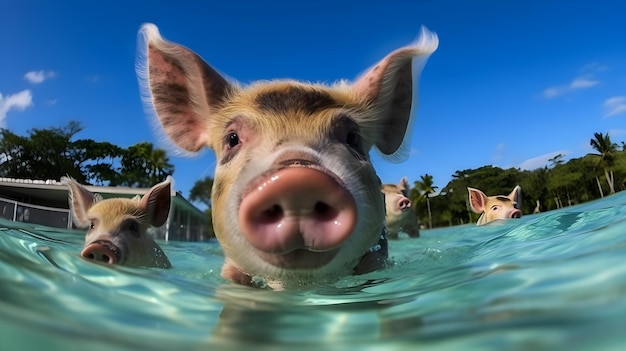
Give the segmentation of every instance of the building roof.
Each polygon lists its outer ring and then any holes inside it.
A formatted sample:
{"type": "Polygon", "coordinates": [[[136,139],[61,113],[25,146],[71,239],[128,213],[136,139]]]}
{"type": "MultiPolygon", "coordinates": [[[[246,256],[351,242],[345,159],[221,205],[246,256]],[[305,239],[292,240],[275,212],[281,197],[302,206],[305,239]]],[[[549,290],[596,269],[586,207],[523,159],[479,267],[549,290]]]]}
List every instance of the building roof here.
{"type": "MultiPolygon", "coordinates": [[[[68,196],[68,190],[67,186],[55,180],[40,180],[24,179],[0,178],[0,197],[6,197],[14,200],[37,205],[69,209],[68,196]]],[[[137,195],[144,195],[151,188],[141,188],[101,186],[94,186],[86,185],[85,187],[90,191],[94,193],[99,193],[103,198],[120,197],[133,197],[137,195]]],[[[205,214],[172,188],[173,205],[200,215],[205,214]]]]}

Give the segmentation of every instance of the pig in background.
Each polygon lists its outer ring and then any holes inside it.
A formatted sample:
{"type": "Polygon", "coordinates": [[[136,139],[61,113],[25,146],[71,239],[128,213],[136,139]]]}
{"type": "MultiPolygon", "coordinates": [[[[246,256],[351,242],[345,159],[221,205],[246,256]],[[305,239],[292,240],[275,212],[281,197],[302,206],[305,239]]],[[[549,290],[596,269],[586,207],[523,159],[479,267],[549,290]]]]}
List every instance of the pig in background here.
{"type": "Polygon", "coordinates": [[[322,281],[333,281],[344,275],[363,273],[384,267],[386,262],[385,209],[380,182],[369,160],[369,151],[374,146],[385,155],[396,158],[406,153],[405,134],[411,125],[410,118],[414,94],[414,78],[438,44],[437,36],[425,30],[419,40],[388,55],[353,83],[342,81],[331,86],[286,80],[263,81],[244,86],[226,79],[191,50],[163,39],[155,25],[147,24],[141,28],[137,71],[147,110],[154,114],[168,138],[185,151],[193,153],[207,147],[216,153],[216,165],[212,195],[212,209],[214,230],[225,254],[222,277],[240,284],[281,288],[296,287],[322,281]]]}
{"type": "Polygon", "coordinates": [[[88,259],[109,264],[164,268],[171,268],[171,263],[164,252],[147,231],[149,226],[158,227],[165,223],[169,214],[171,202],[171,177],[152,187],[143,197],[102,199],[101,195],[91,192],[84,186],[69,177],[62,177],[60,181],[69,187],[69,201],[74,224],[80,228],[88,228],[81,256],[88,259]]]}
{"type": "Polygon", "coordinates": [[[393,239],[398,239],[400,232],[406,233],[410,237],[419,237],[419,227],[418,220],[408,196],[409,186],[407,179],[403,177],[398,184],[383,184],[381,189],[385,197],[386,215],[386,224],[388,232],[388,238],[393,239]]]}
{"type": "Polygon", "coordinates": [[[522,214],[521,209],[521,187],[518,185],[512,190],[510,194],[506,196],[502,195],[492,196],[489,197],[479,190],[474,188],[468,187],[470,207],[474,213],[482,214],[478,220],[476,225],[483,225],[498,219],[521,218],[522,214]]]}

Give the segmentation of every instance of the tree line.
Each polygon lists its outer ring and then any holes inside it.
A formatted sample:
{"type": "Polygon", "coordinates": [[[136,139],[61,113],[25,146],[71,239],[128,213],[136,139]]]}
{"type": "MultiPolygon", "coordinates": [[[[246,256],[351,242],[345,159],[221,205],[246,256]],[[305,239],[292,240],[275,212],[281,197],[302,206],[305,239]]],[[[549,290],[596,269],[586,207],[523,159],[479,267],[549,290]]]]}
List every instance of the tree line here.
{"type": "MultiPolygon", "coordinates": [[[[105,186],[122,186],[148,188],[165,180],[168,175],[173,175],[176,169],[170,162],[165,150],[156,147],[150,142],[141,142],[124,148],[108,142],[76,138],[83,128],[79,122],[71,121],[66,126],[29,130],[26,136],[20,136],[6,129],[0,129],[0,177],[21,179],[58,180],[63,176],[69,175],[82,184],[105,186]]],[[[213,179],[209,177],[196,181],[190,192],[188,200],[201,203],[207,206],[206,212],[208,227],[212,233],[210,196],[213,179]]]]}
{"type": "MultiPolygon", "coordinates": [[[[542,212],[596,199],[626,189],[626,145],[613,143],[608,134],[594,133],[594,138],[590,140],[590,144],[596,152],[564,162],[562,154],[550,159],[550,165],[530,171],[513,168],[505,169],[488,165],[476,169],[458,170],[452,176],[452,180],[437,195],[437,187],[431,174],[421,175],[409,192],[416,213],[421,224],[428,228],[456,225],[475,222],[479,216],[469,209],[467,187],[477,188],[489,195],[508,194],[516,184],[522,187],[521,211],[527,215],[538,209],[542,212]]],[[[73,121],[64,126],[29,130],[27,136],[19,136],[6,129],[0,129],[0,177],[32,179],[59,179],[67,174],[83,184],[107,186],[149,187],[174,174],[175,169],[164,150],[154,147],[150,142],[141,142],[125,148],[110,143],[75,138],[83,128],[80,123],[73,121]]],[[[206,177],[195,182],[188,197],[190,201],[201,203],[208,207],[205,212],[211,225],[211,191],[214,178],[206,177]]]]}
{"type": "Polygon", "coordinates": [[[125,148],[106,142],[100,142],[89,139],[77,139],[76,135],[84,129],[79,122],[71,121],[66,126],[29,130],[27,136],[20,136],[6,129],[0,129],[0,177],[49,180],[48,179],[58,180],[67,174],[83,184],[110,186],[149,187],[163,180],[174,173],[174,166],[170,163],[165,150],[155,148],[150,142],[141,142],[125,148]]]}
{"type": "Polygon", "coordinates": [[[594,133],[594,138],[590,139],[590,144],[596,152],[564,162],[562,153],[549,160],[550,165],[530,171],[513,168],[505,169],[488,165],[476,169],[458,170],[452,176],[452,180],[437,194],[439,187],[435,186],[432,175],[425,174],[415,181],[410,193],[414,208],[421,224],[427,228],[448,226],[475,222],[479,216],[471,211],[468,202],[467,186],[479,189],[489,195],[506,195],[518,184],[522,189],[522,200],[521,209],[523,214],[531,214],[538,210],[542,212],[593,200],[626,189],[626,146],[624,142],[619,145],[611,141],[609,134],[594,133]]]}

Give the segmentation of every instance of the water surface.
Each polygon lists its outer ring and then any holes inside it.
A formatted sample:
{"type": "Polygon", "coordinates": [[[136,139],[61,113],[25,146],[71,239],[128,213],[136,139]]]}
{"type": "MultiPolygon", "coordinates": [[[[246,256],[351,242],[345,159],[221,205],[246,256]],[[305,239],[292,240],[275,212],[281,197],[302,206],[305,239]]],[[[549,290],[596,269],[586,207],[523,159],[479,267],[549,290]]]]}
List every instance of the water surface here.
{"type": "Polygon", "coordinates": [[[480,227],[473,225],[421,231],[422,238],[392,241],[389,248],[393,263],[389,268],[361,276],[348,277],[336,283],[318,285],[296,291],[277,292],[240,286],[224,281],[219,274],[224,255],[216,242],[159,242],[175,266],[170,270],[108,266],[87,261],[79,257],[84,233],[0,220],[0,349],[90,350],[132,349],[153,350],[206,350],[210,349],[301,350],[351,349],[356,350],[414,350],[422,346],[432,350],[592,350],[623,350],[626,340],[626,191],[594,202],[480,227]]]}

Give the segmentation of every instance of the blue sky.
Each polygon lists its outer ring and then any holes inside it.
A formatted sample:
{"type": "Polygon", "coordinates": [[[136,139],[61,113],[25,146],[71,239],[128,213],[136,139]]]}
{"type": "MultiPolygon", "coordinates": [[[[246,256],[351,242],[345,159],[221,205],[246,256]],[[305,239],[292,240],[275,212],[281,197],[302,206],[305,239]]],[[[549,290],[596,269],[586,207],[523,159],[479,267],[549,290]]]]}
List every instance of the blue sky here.
{"type": "MultiPolygon", "coordinates": [[[[564,1],[434,1],[403,0],[377,1],[235,1],[64,1],[0,0],[0,126],[22,135],[31,129],[65,125],[70,120],[80,121],[85,128],[77,137],[109,142],[125,147],[145,140],[165,148],[143,110],[134,68],[138,29],[143,22],[157,23],[163,36],[192,48],[222,73],[245,84],[258,79],[287,78],[330,83],[340,79],[352,79],[390,51],[415,39],[422,25],[439,34],[440,46],[428,61],[420,82],[420,104],[412,135],[410,158],[402,164],[390,164],[373,155],[373,161],[383,182],[396,182],[404,175],[412,183],[425,173],[433,175],[436,186],[444,187],[455,171],[487,165],[532,169],[547,164],[547,159],[561,152],[569,159],[590,153],[589,140],[595,132],[609,133],[615,142],[626,141],[626,1],[564,1]]],[[[213,174],[215,159],[210,149],[195,158],[169,155],[175,165],[176,188],[186,196],[196,180],[213,174]]]]}

